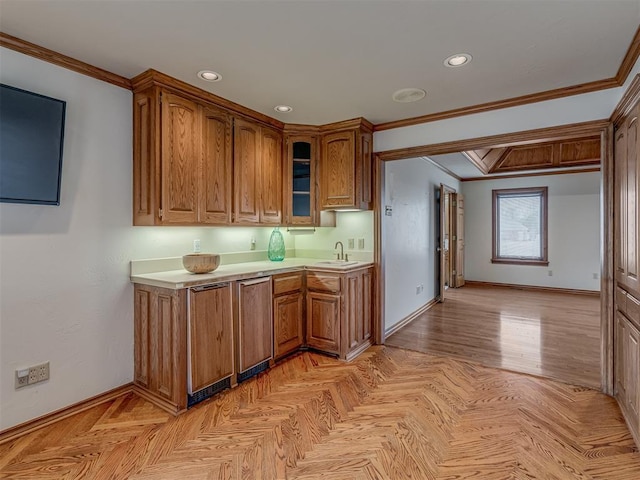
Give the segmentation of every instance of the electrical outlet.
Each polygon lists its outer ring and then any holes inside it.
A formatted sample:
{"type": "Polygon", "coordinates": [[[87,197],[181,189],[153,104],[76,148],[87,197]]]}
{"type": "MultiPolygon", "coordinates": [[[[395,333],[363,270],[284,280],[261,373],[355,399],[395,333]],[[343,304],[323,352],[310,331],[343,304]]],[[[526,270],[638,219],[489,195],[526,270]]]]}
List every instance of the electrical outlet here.
{"type": "Polygon", "coordinates": [[[49,362],[47,362],[31,368],[35,371],[36,383],[44,381],[49,379],[49,362]]]}
{"type": "Polygon", "coordinates": [[[597,273],[593,273],[593,279],[597,280],[599,278],[599,274],[597,273]]]}
{"type": "Polygon", "coordinates": [[[417,285],[416,288],[416,295],[419,295],[421,291],[420,289],[420,285],[417,285]]]}
{"type": "Polygon", "coordinates": [[[552,270],[548,270],[548,276],[553,276],[553,272],[552,270]]]}
{"type": "Polygon", "coordinates": [[[252,250],[252,251],[256,249],[256,242],[255,237],[251,237],[250,244],[250,250],[252,250]]]}
{"type": "Polygon", "coordinates": [[[20,370],[16,370],[15,373],[15,389],[18,389],[24,387],[28,385],[29,373],[29,369],[22,369],[20,370]]]}
{"type": "Polygon", "coordinates": [[[201,244],[200,239],[194,239],[193,242],[193,252],[196,253],[200,253],[201,251],[201,244]]]}
{"type": "Polygon", "coordinates": [[[365,248],[365,239],[363,238],[359,238],[358,241],[358,249],[360,249],[361,250],[365,248]]]}
{"type": "Polygon", "coordinates": [[[354,248],[355,243],[353,238],[349,238],[347,242],[348,244],[348,249],[353,250],[354,248]]]}

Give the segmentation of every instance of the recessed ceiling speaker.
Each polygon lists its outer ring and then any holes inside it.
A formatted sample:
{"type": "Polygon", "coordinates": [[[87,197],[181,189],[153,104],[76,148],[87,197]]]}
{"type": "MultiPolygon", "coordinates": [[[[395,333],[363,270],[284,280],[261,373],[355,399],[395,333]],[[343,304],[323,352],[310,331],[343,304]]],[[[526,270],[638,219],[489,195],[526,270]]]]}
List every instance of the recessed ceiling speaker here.
{"type": "Polygon", "coordinates": [[[409,103],[418,101],[422,99],[426,96],[426,92],[424,90],[416,88],[405,88],[397,91],[393,93],[392,98],[395,102],[404,103],[409,103]]]}

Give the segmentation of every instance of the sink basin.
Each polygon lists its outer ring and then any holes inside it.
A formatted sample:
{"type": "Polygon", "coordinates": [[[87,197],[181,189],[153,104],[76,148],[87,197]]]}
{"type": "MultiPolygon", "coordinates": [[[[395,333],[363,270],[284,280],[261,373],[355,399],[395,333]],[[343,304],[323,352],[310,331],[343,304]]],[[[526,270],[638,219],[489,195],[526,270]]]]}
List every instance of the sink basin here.
{"type": "Polygon", "coordinates": [[[357,261],[334,260],[329,260],[327,261],[321,261],[316,263],[316,265],[321,266],[335,266],[340,267],[354,265],[358,263],[357,261]]]}

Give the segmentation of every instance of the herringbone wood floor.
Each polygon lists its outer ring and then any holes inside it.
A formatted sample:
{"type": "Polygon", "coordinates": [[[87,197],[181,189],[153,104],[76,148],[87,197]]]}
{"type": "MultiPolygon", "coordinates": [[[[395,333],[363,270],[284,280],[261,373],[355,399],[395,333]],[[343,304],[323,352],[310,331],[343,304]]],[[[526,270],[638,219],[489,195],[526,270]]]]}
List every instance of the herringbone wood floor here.
{"type": "Polygon", "coordinates": [[[350,364],[312,353],[298,354],[258,377],[201,404],[175,419],[131,393],[0,447],[0,478],[23,479],[237,479],[420,479],[570,479],[635,480],[640,479],[640,457],[614,400],[591,389],[485,367],[464,361],[388,347],[374,347],[350,364]]]}

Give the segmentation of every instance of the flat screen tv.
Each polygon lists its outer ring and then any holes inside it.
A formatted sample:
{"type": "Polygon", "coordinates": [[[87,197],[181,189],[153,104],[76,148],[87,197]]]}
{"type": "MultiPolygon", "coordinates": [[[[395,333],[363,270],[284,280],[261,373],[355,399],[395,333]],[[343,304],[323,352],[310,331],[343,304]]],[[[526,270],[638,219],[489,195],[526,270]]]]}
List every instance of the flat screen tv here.
{"type": "Polygon", "coordinates": [[[6,85],[0,83],[0,202],[56,205],[60,205],[60,194],[66,102],[6,85]]]}

